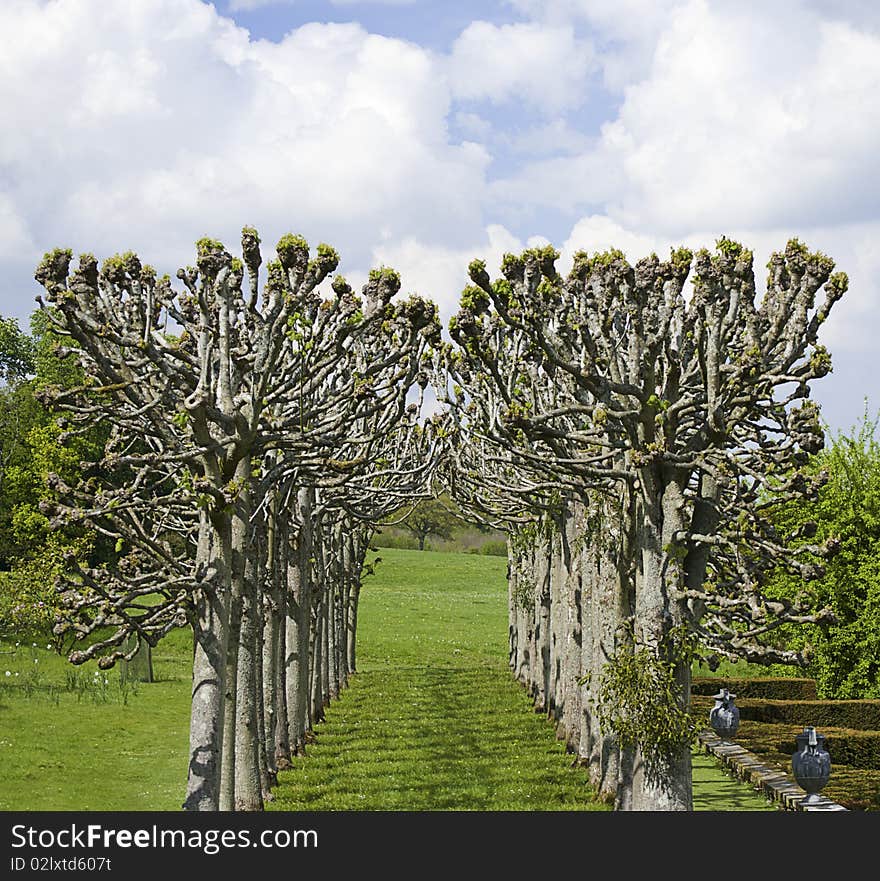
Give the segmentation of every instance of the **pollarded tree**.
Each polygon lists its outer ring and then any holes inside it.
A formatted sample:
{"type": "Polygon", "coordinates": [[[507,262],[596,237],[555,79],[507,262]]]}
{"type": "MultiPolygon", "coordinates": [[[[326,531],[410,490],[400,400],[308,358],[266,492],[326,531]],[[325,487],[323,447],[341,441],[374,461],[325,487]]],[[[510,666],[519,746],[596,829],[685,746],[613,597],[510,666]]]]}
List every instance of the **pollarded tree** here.
{"type": "Polygon", "coordinates": [[[128,637],[134,632],[152,644],[171,627],[191,623],[195,637],[189,778],[185,809],[261,809],[257,708],[252,685],[258,657],[257,547],[251,525],[266,486],[254,471],[269,453],[318,463],[331,458],[353,422],[366,415],[394,410],[415,373],[435,309],[416,298],[391,306],[400,283],[392,269],[372,272],[361,301],[340,278],[331,297],[323,299],[317,288],[339,262],[334,250],[321,244],[312,258],[302,237],[283,236],[260,291],[260,243],[255,229],[242,230],[242,261],[232,257],[220,243],[205,238],[197,243],[197,265],[178,271],[185,288],[181,293],[132,254],[107,259],[100,269],[93,256],[84,254],[71,277],[69,250],[51,251],[39,266],[35,277],[46,289],[52,330],[64,338],[85,372],[83,385],[57,395],[56,405],[68,410],[71,434],[101,423],[113,427],[104,455],[74,488],[59,484],[58,522],[83,521],[115,540],[120,559],[97,568],[74,567],[66,586],[71,625],[81,637],[100,632],[100,638],[70,656],[75,663],[99,656],[103,667],[127,656],[128,637]]]}
{"type": "Polygon", "coordinates": [[[621,591],[631,593],[629,637],[601,672],[604,719],[636,749],[631,808],[674,811],[691,807],[688,705],[693,641],[698,640],[716,653],[762,661],[798,662],[802,657],[773,644],[773,635],[782,623],[819,621],[828,611],[816,608],[806,588],[795,600],[778,600],[763,593],[766,572],[783,562],[807,581],[818,574],[808,555],[832,548],[791,546],[767,522],[768,511],[783,498],[817,491],[799,471],[822,442],[817,409],[808,399],[810,381],[830,371],[830,357],[817,341],[819,328],[848,283],[829,258],[793,240],[770,260],[766,295],[757,304],[751,252],[723,238],[714,253],[676,250],[666,262],[653,255],[631,266],[620,252],[576,256],[566,279],[556,273],[557,252],[549,247],[504,257],[501,279],[491,281],[481,260],[470,264],[472,282],[450,327],[471,384],[458,382],[473,401],[493,389],[494,411],[485,412],[481,432],[536,465],[580,485],[586,501],[591,490],[624,486],[620,534],[627,537],[621,591]],[[693,272],[693,295],[686,299],[683,286],[693,272]],[[826,298],[817,308],[815,299],[821,288],[826,298]]]}
{"type": "Polygon", "coordinates": [[[422,420],[422,397],[408,406],[406,416],[395,429],[379,437],[372,453],[372,466],[366,473],[357,475],[345,484],[337,494],[337,501],[343,517],[354,527],[349,531],[348,554],[343,560],[342,576],[348,588],[346,628],[348,672],[356,672],[356,636],[362,573],[368,549],[379,526],[389,520],[404,502],[411,504],[431,497],[434,477],[444,458],[444,452],[448,444],[448,431],[440,414],[422,420]]]}
{"type": "MultiPolygon", "coordinates": [[[[270,528],[274,546],[284,558],[275,602],[268,605],[265,636],[283,655],[275,687],[276,765],[285,768],[291,757],[304,752],[308,729],[323,712],[324,695],[318,696],[316,673],[328,657],[314,641],[316,622],[340,641],[333,649],[341,653],[341,631],[349,630],[347,655],[353,668],[360,570],[369,539],[357,524],[369,523],[378,512],[411,496],[432,466],[431,433],[416,427],[417,406],[406,406],[407,392],[422,374],[422,362],[433,343],[439,341],[440,327],[434,305],[413,296],[394,305],[388,302],[400,283],[395,272],[374,271],[365,290],[365,302],[355,299],[358,311],[378,329],[385,348],[346,345],[347,362],[332,371],[314,360],[324,335],[315,333],[317,321],[300,322],[306,333],[296,332],[307,359],[308,384],[294,395],[296,408],[275,406],[268,424],[273,453],[262,480],[280,502],[270,528]],[[328,585],[326,574],[332,569],[342,576],[347,624],[335,627],[344,605],[337,603],[339,584],[328,585]],[[339,516],[351,520],[352,530],[339,529],[339,516]],[[326,621],[332,605],[335,620],[326,621]],[[319,569],[314,562],[319,556],[324,563],[319,569]]],[[[353,298],[343,280],[335,281],[339,296],[353,298]]],[[[331,671],[320,671],[329,684],[331,671]]]]}

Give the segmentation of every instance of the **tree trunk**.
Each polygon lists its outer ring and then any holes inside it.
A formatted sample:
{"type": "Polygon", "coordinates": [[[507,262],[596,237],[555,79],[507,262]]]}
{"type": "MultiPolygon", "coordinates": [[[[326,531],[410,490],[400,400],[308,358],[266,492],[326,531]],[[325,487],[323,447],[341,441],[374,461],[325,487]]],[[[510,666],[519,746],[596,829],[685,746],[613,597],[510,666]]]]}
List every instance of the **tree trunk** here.
{"type": "Polygon", "coordinates": [[[266,772],[270,786],[274,784],[277,773],[276,742],[278,699],[277,695],[279,648],[281,629],[281,602],[279,558],[277,543],[277,495],[274,491],[268,507],[263,554],[264,560],[262,606],[263,620],[261,662],[262,697],[261,704],[261,735],[266,772]]]}
{"type": "Polygon", "coordinates": [[[324,625],[325,621],[324,610],[325,600],[324,595],[325,585],[320,585],[316,594],[315,605],[311,615],[311,643],[310,698],[309,702],[312,728],[324,719],[323,657],[324,641],[324,625]]]}
{"type": "Polygon", "coordinates": [[[345,565],[346,561],[344,534],[341,530],[336,539],[334,552],[338,559],[338,578],[335,589],[336,599],[334,606],[334,653],[335,685],[337,694],[347,686],[347,656],[345,638],[345,625],[347,617],[348,575],[345,565]]]}
{"type": "Polygon", "coordinates": [[[539,551],[537,544],[529,548],[525,561],[528,581],[528,597],[527,604],[523,611],[525,622],[526,649],[524,670],[529,696],[535,701],[537,693],[536,685],[538,660],[538,645],[536,636],[539,602],[538,579],[539,575],[537,562],[539,551]]]}
{"type": "Polygon", "coordinates": [[[564,614],[563,595],[564,581],[559,528],[559,523],[553,518],[553,531],[548,543],[548,578],[550,598],[549,634],[548,642],[549,672],[547,683],[547,713],[555,722],[557,737],[560,736],[560,720],[563,707],[563,682],[562,669],[564,637],[564,614]]]}
{"type": "Polygon", "coordinates": [[[312,488],[303,488],[298,491],[297,500],[299,526],[296,538],[296,549],[288,567],[287,624],[285,637],[286,697],[288,720],[288,739],[291,757],[305,753],[306,740],[305,736],[308,729],[310,668],[310,645],[309,634],[312,598],[310,557],[312,550],[312,534],[311,513],[314,497],[312,488]]]}
{"type": "MultiPolygon", "coordinates": [[[[258,648],[259,616],[256,557],[252,549],[253,541],[250,525],[250,488],[241,490],[233,519],[233,570],[237,592],[241,599],[241,616],[239,626],[239,649],[237,661],[236,696],[234,811],[262,811],[263,805],[259,765],[258,686],[257,670],[262,661],[258,648]]],[[[250,459],[245,456],[236,471],[236,479],[250,483],[250,459]]]]}
{"type": "Polygon", "coordinates": [[[534,602],[534,588],[531,580],[533,573],[528,564],[528,556],[520,549],[515,552],[516,592],[514,599],[515,604],[516,632],[516,665],[514,670],[515,678],[527,688],[530,678],[530,635],[533,628],[529,625],[534,615],[528,610],[534,602]]]}
{"type": "Polygon", "coordinates": [[[272,570],[270,574],[270,598],[275,599],[270,604],[270,613],[267,617],[269,647],[264,647],[264,658],[268,650],[270,656],[264,664],[264,683],[271,670],[272,685],[266,687],[267,724],[266,737],[267,758],[271,753],[270,767],[276,772],[290,767],[290,745],[289,740],[286,695],[286,635],[288,585],[289,521],[286,512],[282,515],[277,508],[277,496],[274,497],[275,507],[271,519],[274,527],[271,536],[272,549],[269,557],[272,562],[272,570]]]}
{"type": "MultiPolygon", "coordinates": [[[[595,541],[585,532],[588,528],[585,515],[581,528],[583,545],[577,558],[577,565],[580,594],[581,674],[583,680],[580,689],[580,709],[578,753],[579,761],[589,768],[594,754],[594,726],[598,727],[594,718],[594,695],[598,684],[595,678],[597,674],[594,642],[595,594],[598,590],[596,579],[597,574],[595,560],[598,551],[595,541]]],[[[591,782],[594,774],[590,768],[591,782]]]]}
{"type": "Polygon", "coordinates": [[[337,651],[337,639],[336,630],[338,597],[341,565],[338,555],[336,542],[338,535],[335,526],[332,532],[333,544],[328,550],[332,560],[327,596],[327,635],[326,639],[327,657],[327,678],[325,691],[328,701],[333,701],[337,699],[339,692],[339,673],[337,651]]]}
{"type": "Polygon", "coordinates": [[[152,650],[150,644],[137,634],[132,634],[125,645],[127,650],[137,645],[137,651],[129,661],[123,661],[120,666],[123,682],[132,681],[147,683],[155,682],[152,661],[152,650]]]}
{"type": "Polygon", "coordinates": [[[237,695],[238,659],[240,647],[240,637],[242,606],[241,587],[240,580],[233,577],[231,581],[229,603],[230,607],[227,643],[225,707],[223,726],[223,741],[220,794],[220,810],[225,812],[234,811],[235,793],[236,730],[237,722],[237,695]]]}
{"type": "Polygon", "coordinates": [[[562,722],[568,751],[577,754],[580,734],[580,699],[581,691],[578,682],[581,676],[581,641],[580,618],[581,591],[577,563],[576,547],[579,539],[577,527],[578,523],[576,506],[570,505],[562,537],[565,589],[565,654],[563,664],[563,691],[564,709],[562,722]]]}
{"type": "Polygon", "coordinates": [[[346,640],[347,660],[348,670],[350,674],[356,673],[358,608],[361,585],[361,575],[367,548],[369,544],[368,538],[362,543],[356,539],[354,535],[350,535],[348,540],[351,556],[351,581],[349,593],[346,640]]]}
{"type": "Polygon", "coordinates": [[[264,609],[261,599],[258,593],[257,604],[257,617],[255,666],[256,678],[255,701],[257,713],[257,751],[260,786],[263,801],[272,799],[272,790],[278,780],[274,768],[274,755],[272,761],[272,770],[270,764],[269,754],[266,748],[266,715],[265,690],[263,674],[263,660],[265,651],[263,643],[263,636],[265,625],[263,618],[264,609]]]}
{"type": "Polygon", "coordinates": [[[221,774],[225,709],[229,597],[228,563],[231,543],[228,520],[220,522],[220,528],[214,532],[206,514],[202,512],[197,555],[197,571],[202,573],[204,587],[195,592],[193,624],[194,642],[188,778],[184,807],[185,811],[216,811],[220,809],[221,774]]]}
{"type": "Polygon", "coordinates": [[[539,554],[536,609],[537,617],[535,632],[536,654],[535,701],[536,709],[544,713],[548,712],[550,697],[551,653],[551,560],[549,542],[544,538],[539,548],[539,554]]]}
{"type": "Polygon", "coordinates": [[[348,523],[346,529],[341,534],[339,552],[341,556],[341,600],[339,607],[337,626],[337,654],[342,688],[348,687],[350,671],[349,665],[348,632],[350,617],[351,591],[353,576],[353,562],[350,537],[354,529],[354,524],[348,523]]]}
{"type": "Polygon", "coordinates": [[[274,738],[275,766],[278,771],[290,769],[291,765],[291,752],[289,736],[289,724],[287,704],[286,643],[288,612],[287,612],[286,557],[280,563],[282,573],[285,573],[282,583],[281,602],[277,654],[275,665],[276,684],[275,691],[274,738]]]}
{"type": "MultiPolygon", "coordinates": [[[[683,527],[684,501],[680,486],[673,479],[656,479],[653,487],[645,486],[645,502],[640,545],[641,549],[642,575],[636,598],[635,618],[637,643],[662,654],[669,629],[682,622],[681,612],[668,597],[671,589],[679,586],[680,568],[670,553],[675,533],[683,527]]],[[[690,745],[683,742],[648,756],[639,748],[635,755],[633,809],[643,811],[689,811],[693,809],[690,745]]],[[[686,710],[689,704],[690,680],[690,664],[680,662],[674,669],[676,700],[679,706],[686,710]]],[[[646,700],[656,699],[651,695],[645,695],[646,700]]]]}
{"type": "Polygon", "coordinates": [[[332,611],[333,595],[333,586],[332,582],[325,584],[322,599],[322,630],[321,634],[322,644],[322,653],[321,676],[320,675],[322,708],[326,709],[331,699],[332,659],[333,655],[332,648],[332,636],[331,632],[333,619],[332,611]]]}

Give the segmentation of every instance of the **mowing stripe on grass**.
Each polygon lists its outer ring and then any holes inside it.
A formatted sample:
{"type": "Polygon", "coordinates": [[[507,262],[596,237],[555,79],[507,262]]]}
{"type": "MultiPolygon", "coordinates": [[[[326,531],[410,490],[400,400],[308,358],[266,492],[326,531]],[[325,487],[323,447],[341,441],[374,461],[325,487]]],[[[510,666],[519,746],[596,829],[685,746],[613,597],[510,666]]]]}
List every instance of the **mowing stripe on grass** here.
{"type": "MultiPolygon", "coordinates": [[[[377,575],[364,584],[359,617],[359,670],[348,689],[326,710],[326,721],[318,725],[306,756],[295,759],[293,769],[281,773],[271,810],[609,810],[595,801],[584,769],[575,767],[549,721],[533,711],[532,703],[507,669],[506,559],[473,555],[382,549],[377,575]]],[[[767,801],[724,773],[711,758],[695,754],[695,807],[699,810],[772,810],[767,801]]]]}

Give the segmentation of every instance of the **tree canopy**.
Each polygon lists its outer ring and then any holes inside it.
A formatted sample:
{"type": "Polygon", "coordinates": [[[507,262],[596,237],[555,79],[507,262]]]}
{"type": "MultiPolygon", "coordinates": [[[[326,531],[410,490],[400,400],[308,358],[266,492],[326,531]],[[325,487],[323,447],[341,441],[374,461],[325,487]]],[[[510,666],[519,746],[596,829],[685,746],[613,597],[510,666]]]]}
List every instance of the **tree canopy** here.
{"type": "MultiPolygon", "coordinates": [[[[482,260],[475,260],[449,331],[458,347],[448,347],[446,394],[463,444],[480,442],[521,485],[523,474],[556,509],[551,515],[561,524],[572,500],[596,512],[598,498],[613,523],[605,536],[615,536],[616,598],[610,603],[617,637],[606,649],[605,679],[627,667],[631,674],[629,704],[639,706],[637,691],[649,686],[659,693],[661,730],[648,731],[648,715],[628,727],[637,750],[634,807],[689,807],[690,789],[687,725],[672,724],[688,707],[692,642],[716,655],[762,662],[803,662],[797,650],[773,639],[781,624],[820,622],[832,614],[809,585],[821,572],[813,560],[834,552],[836,544],[795,543],[774,529],[770,513],[790,498],[814,498],[823,479],[803,470],[824,441],[817,407],[810,399],[810,382],[830,372],[830,356],[818,342],[818,331],[848,285],[830,258],[793,239],[769,260],[765,295],[758,301],[751,251],[723,237],[713,252],[676,249],[663,261],[655,253],[630,265],[621,251],[575,255],[567,277],[556,272],[558,252],[550,246],[504,256],[499,279],[491,279],[482,260]],[[803,587],[794,596],[774,597],[765,592],[768,573],[781,567],[798,576],[803,587]],[[675,680],[664,686],[662,669],[673,670],[675,680]]],[[[609,719],[620,711],[599,700],[599,707],[609,719]]]]}
{"type": "MultiPolygon", "coordinates": [[[[809,472],[823,475],[823,483],[815,500],[808,503],[792,500],[774,515],[776,528],[805,542],[839,542],[836,555],[823,563],[815,588],[820,600],[831,608],[831,618],[820,625],[788,628],[785,641],[806,650],[806,671],[816,679],[820,695],[829,698],[880,698],[880,440],[877,436],[878,420],[866,412],[858,425],[833,437],[829,446],[811,460],[809,472]]],[[[783,597],[791,596],[800,589],[798,579],[784,571],[775,573],[769,582],[783,597]]]]}

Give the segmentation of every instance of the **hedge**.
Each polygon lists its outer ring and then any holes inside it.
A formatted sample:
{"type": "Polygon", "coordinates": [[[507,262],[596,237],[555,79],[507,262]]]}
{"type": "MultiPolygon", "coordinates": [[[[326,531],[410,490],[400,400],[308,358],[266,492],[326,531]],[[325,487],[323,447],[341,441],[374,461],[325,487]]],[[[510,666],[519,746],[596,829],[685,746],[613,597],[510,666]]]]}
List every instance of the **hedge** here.
{"type": "Polygon", "coordinates": [[[815,700],[817,696],[816,683],[814,679],[787,677],[748,678],[702,677],[697,676],[692,678],[691,693],[695,695],[713,695],[726,688],[738,698],[760,698],[782,700],[815,700]]]}
{"type": "MultiPolygon", "coordinates": [[[[824,747],[829,753],[833,769],[835,764],[846,765],[852,768],[880,770],[880,732],[876,731],[871,732],[842,729],[826,729],[818,733],[825,735],[824,747]]],[[[780,742],[778,746],[779,752],[793,754],[797,747],[796,739],[797,731],[792,736],[780,742]]]]}

